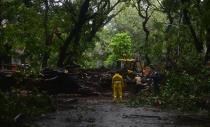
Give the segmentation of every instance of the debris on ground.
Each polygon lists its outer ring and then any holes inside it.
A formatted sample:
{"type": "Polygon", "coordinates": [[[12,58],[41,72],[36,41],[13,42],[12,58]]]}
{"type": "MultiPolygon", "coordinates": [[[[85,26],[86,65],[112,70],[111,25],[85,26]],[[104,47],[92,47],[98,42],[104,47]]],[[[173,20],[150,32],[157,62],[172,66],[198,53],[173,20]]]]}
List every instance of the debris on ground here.
{"type": "MultiPolygon", "coordinates": [[[[107,93],[103,91],[111,91],[111,85],[112,77],[116,72],[115,70],[111,70],[104,67],[93,69],[83,69],[78,66],[68,66],[64,68],[45,68],[40,71],[40,75],[36,75],[35,77],[32,73],[30,76],[26,77],[23,73],[14,71],[0,71],[0,79],[1,83],[0,87],[1,89],[6,91],[13,87],[18,88],[22,86],[33,87],[33,86],[41,90],[45,90],[46,91],[50,94],[66,93],[71,94],[79,94],[82,96],[99,96],[107,93]]],[[[135,81],[133,81],[133,76],[129,77],[129,73],[128,75],[127,72],[122,71],[122,76],[123,74],[127,86],[126,90],[131,91],[130,88],[132,89],[135,85],[135,81]]],[[[144,87],[143,91],[151,90],[152,86],[152,79],[148,76],[144,76],[142,79],[142,87],[144,87]]],[[[134,75],[136,74],[132,74],[130,75],[134,75]]]]}

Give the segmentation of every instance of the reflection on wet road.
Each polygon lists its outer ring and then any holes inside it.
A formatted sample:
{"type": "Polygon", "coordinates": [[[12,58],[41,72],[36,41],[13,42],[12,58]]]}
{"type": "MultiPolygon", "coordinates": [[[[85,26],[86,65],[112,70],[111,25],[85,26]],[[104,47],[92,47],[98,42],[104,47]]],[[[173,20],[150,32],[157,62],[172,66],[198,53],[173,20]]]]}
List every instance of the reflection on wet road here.
{"type": "Polygon", "coordinates": [[[139,107],[135,108],[129,107],[124,103],[114,103],[109,100],[82,100],[84,101],[80,101],[75,104],[73,104],[72,109],[67,110],[63,111],[59,111],[55,113],[47,115],[46,117],[32,124],[32,127],[206,127],[203,125],[191,123],[182,123],[177,121],[175,116],[179,113],[171,112],[167,111],[167,112],[162,111],[159,109],[148,107],[139,107]]]}

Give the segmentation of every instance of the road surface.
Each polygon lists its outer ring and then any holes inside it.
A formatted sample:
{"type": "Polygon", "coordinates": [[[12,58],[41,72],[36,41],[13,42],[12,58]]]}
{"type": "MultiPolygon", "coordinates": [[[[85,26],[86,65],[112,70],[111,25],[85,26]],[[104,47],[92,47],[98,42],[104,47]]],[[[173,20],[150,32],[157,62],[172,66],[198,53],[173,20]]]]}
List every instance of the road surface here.
{"type": "Polygon", "coordinates": [[[79,101],[73,104],[65,105],[69,108],[67,110],[59,111],[49,114],[38,120],[31,123],[32,127],[208,127],[206,125],[192,121],[184,122],[176,119],[176,117],[179,113],[172,111],[163,111],[159,109],[147,106],[134,108],[135,107],[130,107],[126,104],[126,100],[122,103],[113,103],[110,98],[108,99],[99,99],[101,98],[93,99],[89,99],[85,98],[83,99],[79,99],[79,101]]]}

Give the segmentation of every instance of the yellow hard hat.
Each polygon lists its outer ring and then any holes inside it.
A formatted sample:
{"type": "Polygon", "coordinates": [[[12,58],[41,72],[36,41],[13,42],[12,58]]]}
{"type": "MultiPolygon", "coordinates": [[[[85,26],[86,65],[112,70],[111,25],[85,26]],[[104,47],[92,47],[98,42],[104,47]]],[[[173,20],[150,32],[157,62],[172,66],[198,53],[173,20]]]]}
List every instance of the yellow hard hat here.
{"type": "Polygon", "coordinates": [[[134,72],[132,70],[128,70],[129,73],[134,72]]]}
{"type": "Polygon", "coordinates": [[[123,53],[123,57],[126,57],[127,56],[126,53],[123,53]]]}

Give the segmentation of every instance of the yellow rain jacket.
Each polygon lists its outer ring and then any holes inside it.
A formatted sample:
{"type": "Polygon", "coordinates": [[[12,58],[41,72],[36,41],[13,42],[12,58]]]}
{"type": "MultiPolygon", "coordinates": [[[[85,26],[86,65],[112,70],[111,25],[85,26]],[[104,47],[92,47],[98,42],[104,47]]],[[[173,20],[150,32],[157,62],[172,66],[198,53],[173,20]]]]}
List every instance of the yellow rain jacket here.
{"type": "Polygon", "coordinates": [[[123,78],[119,73],[117,73],[113,76],[112,80],[112,84],[113,92],[114,99],[113,100],[114,102],[117,101],[117,96],[119,95],[120,102],[122,102],[122,88],[124,87],[124,83],[123,78]]]}

